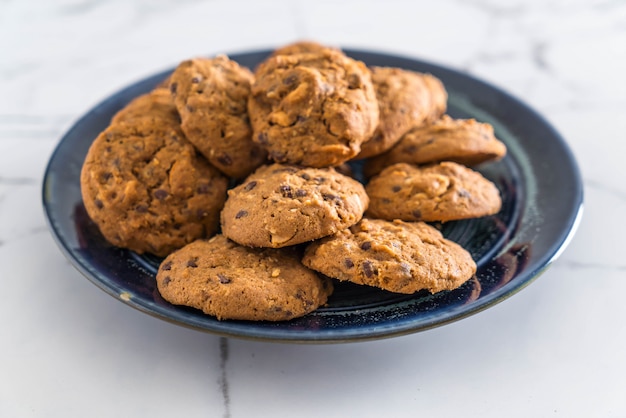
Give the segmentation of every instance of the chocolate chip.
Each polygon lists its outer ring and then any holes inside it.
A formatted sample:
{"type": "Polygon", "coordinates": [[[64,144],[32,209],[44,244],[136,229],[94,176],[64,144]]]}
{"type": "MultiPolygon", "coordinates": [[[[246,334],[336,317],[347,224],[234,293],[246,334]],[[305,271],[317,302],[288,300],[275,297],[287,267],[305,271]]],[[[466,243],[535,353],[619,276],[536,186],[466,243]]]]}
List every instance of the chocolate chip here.
{"type": "Polygon", "coordinates": [[[162,189],[158,189],[154,191],[154,195],[157,199],[162,200],[163,200],[168,197],[169,193],[166,191],[162,189]]]}
{"type": "Polygon", "coordinates": [[[162,285],[167,286],[171,281],[171,277],[167,276],[163,279],[162,285]]]}
{"type": "Polygon", "coordinates": [[[471,196],[470,194],[467,190],[463,189],[462,189],[458,191],[458,195],[459,197],[468,198],[471,196]]]}
{"type": "Polygon", "coordinates": [[[171,270],[172,262],[170,261],[167,262],[162,264],[161,266],[161,270],[166,271],[167,271],[171,270]]]}
{"type": "Polygon", "coordinates": [[[251,181],[245,185],[244,188],[245,191],[249,191],[255,188],[257,184],[257,181],[251,181]]]}
{"type": "Polygon", "coordinates": [[[299,176],[302,178],[307,181],[311,179],[310,175],[306,173],[303,173],[299,176]]]}
{"type": "Polygon", "coordinates": [[[393,186],[392,189],[392,191],[395,193],[399,192],[401,190],[401,186],[395,185],[397,186],[393,186]]]}
{"type": "Polygon", "coordinates": [[[272,173],[279,173],[283,172],[294,173],[299,170],[298,169],[294,167],[282,167],[272,171],[272,173]]]}
{"type": "Polygon", "coordinates": [[[264,132],[260,132],[257,137],[257,141],[262,144],[266,145],[268,142],[268,138],[266,133],[264,132]]]}
{"type": "Polygon", "coordinates": [[[229,154],[225,153],[224,153],[218,157],[217,160],[220,164],[229,166],[232,165],[232,159],[229,154]]]}
{"type": "Polygon", "coordinates": [[[175,82],[170,84],[170,90],[172,94],[176,94],[177,90],[177,82],[176,84],[175,82]]]}
{"type": "Polygon", "coordinates": [[[221,284],[226,284],[231,283],[232,280],[228,277],[220,273],[221,274],[217,274],[217,276],[221,284]]]}
{"type": "Polygon", "coordinates": [[[326,193],[322,193],[322,196],[325,201],[330,201],[337,200],[340,198],[337,196],[332,194],[326,193]]]}
{"type": "Polygon", "coordinates": [[[207,216],[208,216],[208,211],[203,209],[198,209],[196,212],[197,219],[200,220],[201,220],[207,216]]]}
{"type": "Polygon", "coordinates": [[[235,219],[239,219],[248,215],[248,212],[244,210],[240,210],[235,216],[235,219]]]}
{"type": "Polygon", "coordinates": [[[313,180],[319,183],[323,183],[327,180],[326,179],[325,177],[317,176],[313,178],[313,180]]]}
{"type": "Polygon", "coordinates": [[[347,268],[351,268],[355,266],[354,265],[353,261],[349,258],[345,258],[344,260],[344,264],[347,268]]]}
{"type": "Polygon", "coordinates": [[[417,210],[412,211],[412,215],[417,219],[421,219],[422,215],[421,211],[416,209],[417,210]]]}
{"type": "Polygon", "coordinates": [[[363,242],[360,247],[362,250],[367,251],[371,249],[371,242],[367,241],[365,242],[363,242]]]}
{"type": "Polygon", "coordinates": [[[141,205],[139,205],[135,207],[135,211],[139,213],[144,213],[148,212],[148,207],[149,206],[140,204],[141,205]]]}
{"type": "Polygon", "coordinates": [[[284,162],[286,157],[286,155],[284,152],[276,151],[271,151],[270,154],[270,158],[278,162],[284,162]]]}
{"type": "Polygon", "coordinates": [[[187,264],[186,262],[187,267],[196,268],[198,267],[196,261],[197,263],[198,258],[196,257],[193,258],[187,261],[187,264]]]}
{"type": "Polygon", "coordinates": [[[283,84],[287,85],[291,85],[295,83],[298,79],[298,77],[296,74],[292,74],[283,79],[283,84]]]}
{"type": "Polygon", "coordinates": [[[101,174],[101,180],[102,182],[106,182],[110,179],[111,179],[113,175],[109,172],[106,172],[101,174]]]}
{"type": "Polygon", "coordinates": [[[297,124],[298,123],[302,123],[308,120],[308,118],[306,116],[298,115],[296,119],[297,124]]]}
{"type": "Polygon", "coordinates": [[[348,87],[351,89],[356,89],[360,87],[361,87],[361,79],[358,75],[353,73],[354,74],[349,74],[347,78],[348,83],[348,87]]]}
{"type": "Polygon", "coordinates": [[[307,195],[307,191],[302,189],[297,189],[295,195],[298,197],[303,197],[307,195]]]}
{"type": "Polygon", "coordinates": [[[102,209],[103,207],[104,206],[102,201],[98,199],[96,199],[95,198],[94,203],[98,209],[102,209]]]}
{"type": "Polygon", "coordinates": [[[208,194],[210,190],[210,185],[205,183],[203,183],[198,186],[196,190],[198,194],[208,194]]]}
{"type": "Polygon", "coordinates": [[[365,260],[362,264],[363,273],[364,273],[366,277],[370,278],[371,277],[375,274],[377,273],[371,261],[367,260],[365,260]]]}
{"type": "Polygon", "coordinates": [[[194,77],[191,79],[191,83],[198,84],[196,83],[200,83],[201,79],[198,77],[194,77]]]}
{"type": "Polygon", "coordinates": [[[189,105],[187,105],[186,108],[187,111],[191,113],[193,113],[195,110],[195,108],[189,105]]]}
{"type": "Polygon", "coordinates": [[[284,197],[293,198],[293,193],[291,187],[288,185],[281,185],[279,190],[283,196],[284,197]]]}

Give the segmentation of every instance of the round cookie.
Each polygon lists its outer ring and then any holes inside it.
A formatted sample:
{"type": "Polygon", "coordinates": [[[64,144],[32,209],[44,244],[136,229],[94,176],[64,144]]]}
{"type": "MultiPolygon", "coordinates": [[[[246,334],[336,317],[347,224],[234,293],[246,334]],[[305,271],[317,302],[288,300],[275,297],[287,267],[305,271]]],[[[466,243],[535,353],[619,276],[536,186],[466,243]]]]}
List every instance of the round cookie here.
{"type": "Polygon", "coordinates": [[[338,48],[326,46],[316,42],[312,41],[298,41],[293,43],[285,45],[273,51],[272,56],[283,55],[290,55],[302,53],[319,52],[325,50],[331,50],[340,51],[338,48]]]}
{"type": "Polygon", "coordinates": [[[332,236],[312,243],[306,248],[303,260],[303,264],[330,277],[359,284],[377,287],[391,292],[411,294],[424,289],[432,293],[457,288],[472,277],[476,270],[476,265],[467,251],[457,244],[444,238],[438,230],[431,226],[422,222],[411,222],[375,220],[365,218],[357,224],[332,236]]]}
{"type": "Polygon", "coordinates": [[[378,124],[379,110],[369,71],[362,62],[353,60],[339,51],[324,49],[316,52],[272,56],[258,67],[248,106],[249,113],[254,133],[253,140],[268,149],[270,158],[279,163],[296,164],[313,167],[337,166],[359,154],[361,143],[370,138],[378,124]]]}
{"type": "Polygon", "coordinates": [[[208,240],[198,240],[171,254],[162,262],[156,276],[157,288],[164,299],[174,304],[196,308],[218,319],[284,321],[305,315],[325,304],[333,289],[330,279],[321,277],[301,264],[294,251],[273,249],[254,249],[238,245],[220,234],[208,240]]]}
{"type": "Polygon", "coordinates": [[[401,162],[416,164],[423,164],[444,161],[452,161],[460,164],[472,166],[488,161],[502,159],[506,154],[506,146],[495,137],[493,127],[487,123],[480,123],[473,119],[454,119],[445,114],[439,121],[413,128],[405,134],[396,145],[387,152],[368,160],[364,168],[364,174],[369,177],[375,175],[385,167],[401,162]]]}
{"type": "Polygon", "coordinates": [[[81,171],[81,189],[85,207],[90,217],[98,226],[106,240],[116,246],[130,249],[138,253],[148,252],[158,256],[164,256],[198,238],[210,236],[217,231],[219,224],[219,214],[226,196],[227,180],[203,158],[197,154],[193,146],[188,142],[177,124],[170,123],[166,116],[161,117],[155,112],[152,116],[138,117],[112,124],[96,138],[89,150],[81,171]]]}
{"type": "Polygon", "coordinates": [[[440,80],[432,75],[391,67],[371,67],[372,80],[378,101],[380,113],[380,119],[378,127],[372,138],[362,144],[360,153],[355,159],[361,159],[380,154],[393,146],[412,127],[432,122],[438,119],[445,113],[447,105],[447,93],[444,86],[440,80]]]}
{"type": "Polygon", "coordinates": [[[111,124],[136,118],[152,117],[153,118],[165,119],[167,123],[177,125],[181,123],[180,117],[172,99],[168,88],[158,87],[151,92],[142,95],[134,99],[112,117],[111,124]]]}
{"type": "Polygon", "coordinates": [[[366,188],[370,201],[370,205],[367,213],[369,217],[391,220],[396,219],[407,221],[448,221],[480,217],[497,213],[500,209],[502,204],[499,192],[495,185],[479,173],[465,166],[452,162],[443,162],[435,165],[416,167],[402,162],[386,168],[377,176],[371,179],[366,188]]]}
{"type": "Polygon", "coordinates": [[[261,167],[240,185],[230,190],[221,217],[222,233],[237,243],[253,247],[270,247],[277,248],[298,244],[330,235],[359,221],[368,205],[368,198],[363,187],[359,182],[336,172],[333,168],[319,169],[274,164],[261,167]]]}
{"type": "Polygon", "coordinates": [[[181,62],[170,77],[170,90],[182,121],[182,129],[189,140],[211,163],[226,175],[236,178],[243,178],[266,161],[266,151],[252,141],[252,133],[247,112],[247,102],[254,77],[250,71],[223,55],[212,59],[194,59],[181,62]]]}

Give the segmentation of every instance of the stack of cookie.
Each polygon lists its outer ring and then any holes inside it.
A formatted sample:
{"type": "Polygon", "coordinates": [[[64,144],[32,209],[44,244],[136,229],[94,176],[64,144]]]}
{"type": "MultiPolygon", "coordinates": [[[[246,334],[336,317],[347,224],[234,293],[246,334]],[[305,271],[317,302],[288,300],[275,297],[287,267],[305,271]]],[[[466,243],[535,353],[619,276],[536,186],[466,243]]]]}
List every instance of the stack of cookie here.
{"type": "Polygon", "coordinates": [[[444,86],[436,77],[397,68],[367,67],[338,50],[310,42],[300,42],[278,49],[256,68],[254,73],[224,56],[184,61],[157,89],[134,100],[114,116],[109,127],[98,136],[90,148],[81,173],[81,186],[86,210],[109,243],[140,253],[150,253],[164,258],[156,276],[158,291],[170,303],[193,307],[221,319],[281,321],[303,316],[325,304],[333,290],[333,280],[347,281],[400,293],[453,290],[475,275],[476,266],[469,253],[426,222],[444,222],[490,215],[499,212],[501,201],[497,187],[469,166],[504,157],[506,150],[489,125],[471,120],[455,120],[445,115],[447,96],[444,86]],[[363,173],[369,180],[366,186],[351,177],[351,161],[363,160],[363,173]]]}

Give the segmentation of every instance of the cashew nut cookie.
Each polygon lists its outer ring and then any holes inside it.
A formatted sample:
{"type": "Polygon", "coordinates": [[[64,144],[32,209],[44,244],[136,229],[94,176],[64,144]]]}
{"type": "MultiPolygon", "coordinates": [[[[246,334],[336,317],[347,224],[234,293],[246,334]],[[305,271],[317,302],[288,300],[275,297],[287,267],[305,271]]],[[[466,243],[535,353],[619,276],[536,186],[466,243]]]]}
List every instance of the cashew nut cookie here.
{"type": "Polygon", "coordinates": [[[432,75],[393,67],[371,67],[372,80],[377,97],[380,113],[380,119],[378,127],[372,138],[362,144],[360,153],[356,158],[361,159],[380,154],[393,146],[410,128],[430,123],[438,119],[445,113],[447,106],[447,93],[443,84],[440,80],[432,75]]]}
{"type": "Polygon", "coordinates": [[[219,228],[219,214],[226,197],[227,179],[207,162],[186,139],[178,124],[172,121],[166,108],[156,107],[164,113],[155,110],[148,116],[132,118],[113,123],[95,139],[88,152],[82,168],[80,181],[84,205],[91,219],[96,223],[106,240],[116,246],[129,249],[139,253],[147,252],[159,256],[164,256],[198,238],[211,236],[219,228]]]}
{"type": "Polygon", "coordinates": [[[410,222],[363,219],[357,224],[332,236],[313,242],[306,247],[303,264],[329,277],[358,284],[372,286],[398,293],[411,294],[421,290],[427,290],[432,293],[458,288],[476,273],[476,265],[469,253],[459,245],[443,237],[440,231],[423,222],[410,222]]]}
{"type": "Polygon", "coordinates": [[[260,65],[255,73],[256,78],[248,104],[248,109],[254,133],[253,140],[267,149],[270,158],[276,162],[314,167],[323,167],[340,165],[358,154],[362,143],[371,137],[379,121],[379,109],[369,70],[362,62],[351,59],[338,50],[324,49],[316,52],[272,56],[260,65]]]}
{"type": "Polygon", "coordinates": [[[173,304],[196,308],[219,319],[280,321],[288,320],[308,314],[326,303],[333,290],[331,279],[319,276],[303,265],[294,252],[287,249],[254,249],[239,245],[218,234],[209,240],[198,240],[169,255],[161,264],[156,276],[157,287],[163,298],[173,304]]]}
{"type": "Polygon", "coordinates": [[[219,56],[212,59],[199,58],[185,61],[178,66],[170,77],[170,90],[182,121],[182,129],[189,140],[214,166],[229,177],[242,178],[249,174],[266,161],[267,155],[264,149],[252,141],[252,131],[247,113],[247,102],[254,77],[249,70],[224,56],[219,56]]]}
{"type": "Polygon", "coordinates": [[[361,183],[336,172],[333,168],[318,169],[276,164],[261,167],[238,186],[228,191],[228,197],[221,215],[222,234],[240,244],[253,247],[285,247],[324,237],[346,228],[358,222],[367,208],[369,200],[361,183]]]}
{"type": "Polygon", "coordinates": [[[450,161],[465,165],[472,166],[485,162],[498,160],[504,157],[507,151],[505,144],[495,137],[492,125],[478,122],[473,119],[454,119],[445,114],[440,120],[414,128],[405,134],[396,145],[387,152],[368,160],[364,168],[365,175],[369,177],[375,175],[385,167],[401,162],[416,164],[423,164],[444,161],[450,161]]]}
{"type": "Polygon", "coordinates": [[[465,166],[452,162],[444,162],[434,165],[418,167],[401,162],[386,168],[378,175],[370,180],[366,188],[371,203],[367,213],[368,217],[391,220],[396,219],[407,221],[438,221],[442,222],[486,216],[499,212],[502,203],[499,191],[494,184],[479,173],[465,166]]]}

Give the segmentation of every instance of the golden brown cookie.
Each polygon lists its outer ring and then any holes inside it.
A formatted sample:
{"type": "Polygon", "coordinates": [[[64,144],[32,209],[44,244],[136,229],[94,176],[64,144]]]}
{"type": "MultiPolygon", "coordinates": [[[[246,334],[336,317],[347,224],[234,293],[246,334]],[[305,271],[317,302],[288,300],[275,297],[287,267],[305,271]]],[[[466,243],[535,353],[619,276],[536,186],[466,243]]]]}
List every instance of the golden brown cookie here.
{"type": "Polygon", "coordinates": [[[111,123],[115,123],[123,121],[127,121],[134,118],[143,118],[148,117],[165,119],[166,123],[174,125],[180,124],[180,117],[172,99],[168,88],[159,87],[148,93],[140,96],[134,99],[115,114],[112,119],[111,123]]]}
{"type": "Polygon", "coordinates": [[[114,123],[99,135],[90,147],[81,171],[81,190],[86,210],[107,240],[114,245],[132,250],[138,253],[148,252],[160,256],[164,256],[198,238],[210,236],[217,231],[220,211],[226,196],[227,180],[202,157],[198,155],[195,149],[185,138],[178,124],[171,121],[166,110],[161,114],[153,109],[149,116],[136,117],[114,123]]]}
{"type": "Polygon", "coordinates": [[[283,46],[273,51],[272,56],[281,55],[290,55],[302,53],[319,52],[325,50],[329,50],[341,51],[337,48],[328,46],[312,41],[302,40],[304,41],[299,41],[289,44],[283,46]]]}
{"type": "Polygon", "coordinates": [[[220,234],[208,240],[198,240],[171,254],[162,262],[156,276],[157,287],[163,298],[173,304],[193,307],[219,319],[281,321],[288,320],[305,315],[325,304],[333,289],[330,279],[321,277],[301,264],[300,260],[293,251],[273,249],[254,249],[238,245],[220,234]]]}
{"type": "Polygon", "coordinates": [[[404,135],[396,145],[387,152],[368,160],[364,168],[365,176],[370,177],[380,172],[383,168],[399,162],[418,164],[423,164],[444,161],[451,161],[470,166],[503,158],[506,154],[506,146],[495,137],[493,127],[487,123],[480,123],[473,119],[453,119],[445,114],[441,119],[431,124],[426,124],[412,129],[404,135]]]}
{"type": "Polygon", "coordinates": [[[501,198],[498,190],[493,183],[474,170],[454,162],[443,162],[435,165],[418,167],[403,163],[398,163],[385,169],[368,183],[366,190],[370,199],[370,205],[367,213],[369,217],[391,220],[396,219],[407,221],[447,221],[481,217],[497,213],[501,207],[501,198]]]}
{"type": "Polygon", "coordinates": [[[306,248],[303,260],[303,264],[330,277],[359,284],[376,287],[393,292],[411,294],[424,289],[432,293],[457,288],[473,276],[476,270],[476,265],[467,251],[457,244],[444,238],[438,230],[422,222],[409,223],[400,221],[373,220],[365,218],[350,228],[334,235],[312,243],[306,248]]]}
{"type": "Polygon", "coordinates": [[[361,143],[370,138],[378,124],[379,110],[369,71],[363,63],[352,59],[337,51],[325,49],[317,52],[273,56],[259,66],[248,105],[249,113],[254,132],[253,140],[266,148],[271,159],[277,162],[315,167],[322,167],[339,165],[357,155],[360,150],[361,143]]]}
{"type": "Polygon", "coordinates": [[[251,140],[252,133],[247,112],[247,102],[253,77],[251,71],[222,55],[212,59],[193,59],[182,62],[175,70],[170,79],[170,89],[182,121],[182,128],[190,142],[218,169],[230,177],[241,178],[249,174],[266,161],[266,151],[251,140]]]}
{"type": "Polygon", "coordinates": [[[357,181],[338,173],[332,168],[320,169],[275,164],[261,167],[241,184],[228,192],[228,198],[221,215],[222,233],[233,241],[252,247],[269,247],[278,248],[306,242],[332,234],[359,221],[368,205],[368,198],[362,185],[357,181]]]}
{"type": "Polygon", "coordinates": [[[432,75],[391,67],[371,67],[372,79],[376,93],[380,112],[380,119],[378,127],[372,138],[362,144],[360,153],[356,158],[361,159],[380,154],[393,146],[410,128],[435,121],[445,113],[447,106],[447,93],[441,81],[432,75]]]}

